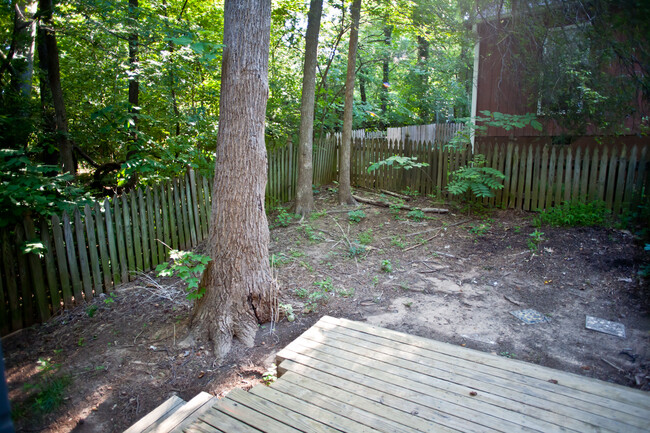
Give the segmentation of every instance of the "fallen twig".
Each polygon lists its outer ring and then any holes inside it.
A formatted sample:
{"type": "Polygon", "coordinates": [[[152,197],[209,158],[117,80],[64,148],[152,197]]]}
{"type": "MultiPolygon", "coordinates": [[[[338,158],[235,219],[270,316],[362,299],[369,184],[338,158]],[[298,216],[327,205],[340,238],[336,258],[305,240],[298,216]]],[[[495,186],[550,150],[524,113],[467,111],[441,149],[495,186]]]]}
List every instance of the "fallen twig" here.
{"type": "Polygon", "coordinates": [[[408,210],[410,211],[415,210],[419,210],[425,213],[447,213],[450,211],[448,209],[438,208],[415,208],[410,206],[390,203],[374,200],[353,195],[353,198],[359,202],[381,207],[392,207],[397,208],[403,210],[408,210]]]}
{"type": "Polygon", "coordinates": [[[601,360],[602,361],[609,365],[617,370],[622,373],[625,373],[625,370],[624,370],[611,362],[603,358],[600,358],[601,360]]]}

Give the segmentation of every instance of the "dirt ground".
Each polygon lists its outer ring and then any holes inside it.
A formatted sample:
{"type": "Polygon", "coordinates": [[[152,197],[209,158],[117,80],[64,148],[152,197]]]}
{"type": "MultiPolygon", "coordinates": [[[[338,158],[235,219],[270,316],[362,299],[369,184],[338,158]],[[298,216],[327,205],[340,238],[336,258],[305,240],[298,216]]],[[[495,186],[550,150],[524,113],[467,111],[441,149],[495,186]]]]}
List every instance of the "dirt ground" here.
{"type": "MultiPolygon", "coordinates": [[[[201,390],[222,396],[234,387],[249,388],[258,383],[274,361],[274,354],[324,315],[344,317],[646,390],[650,389],[650,317],[636,276],[643,253],[629,232],[612,229],[590,228],[563,229],[542,227],[537,249],[530,244],[534,214],[500,210],[473,216],[452,206],[449,214],[429,214],[417,222],[407,212],[365,205],[359,207],[365,214],[358,223],[350,223],[347,208],[336,205],[336,196],[324,188],[316,197],[317,214],[309,221],[291,220],[286,228],[277,225],[276,213],[270,218],[272,262],[281,290],[281,303],[294,312],[295,320],[261,326],[253,349],[236,345],[224,365],[216,365],[206,345],[199,341],[188,347],[184,343],[191,306],[177,281],[142,274],[136,281],[117,288],[114,297],[105,297],[56,317],[46,324],[21,331],[3,339],[7,378],[18,431],[69,432],[120,432],[175,393],[187,401],[201,390]],[[62,405],[48,415],[35,414],[29,399],[44,381],[38,360],[49,359],[49,365],[59,365],[54,376],[69,378],[62,405]],[[585,329],[586,314],[625,324],[625,339],[585,329]],[[531,308],[548,317],[549,322],[527,326],[509,312],[531,308]]],[[[442,206],[420,196],[408,203],[413,206],[442,206]]]]}

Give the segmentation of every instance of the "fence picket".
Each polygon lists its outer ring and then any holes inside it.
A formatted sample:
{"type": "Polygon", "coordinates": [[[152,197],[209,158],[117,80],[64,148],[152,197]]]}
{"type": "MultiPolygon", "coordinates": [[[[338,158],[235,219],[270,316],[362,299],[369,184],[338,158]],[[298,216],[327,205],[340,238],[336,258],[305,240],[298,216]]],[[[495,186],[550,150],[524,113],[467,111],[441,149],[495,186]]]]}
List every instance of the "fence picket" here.
{"type": "Polygon", "coordinates": [[[136,191],[131,191],[128,195],[129,197],[131,224],[135,261],[135,267],[131,271],[144,271],[142,249],[141,223],[139,220],[139,214],[136,191]]]}
{"type": "Polygon", "coordinates": [[[24,230],[21,224],[19,224],[14,228],[16,249],[15,254],[18,270],[18,277],[20,284],[20,295],[22,299],[22,314],[24,326],[30,326],[35,323],[34,310],[34,303],[32,287],[29,275],[27,260],[25,254],[20,250],[20,246],[26,241],[24,230]]]}
{"type": "MultiPolygon", "coordinates": [[[[161,202],[161,192],[163,189],[163,185],[159,185],[153,188],[154,194],[154,222],[156,229],[156,237],[154,241],[157,252],[157,263],[159,264],[165,262],[165,252],[163,242],[168,243],[167,237],[165,235],[165,226],[167,222],[165,206],[161,202]]],[[[164,204],[164,198],[162,202],[164,204]]]]}
{"type": "Polygon", "coordinates": [[[120,265],[118,257],[118,252],[114,227],[114,218],[111,210],[111,206],[109,200],[105,198],[104,205],[104,219],[106,227],[106,235],[107,239],[113,285],[114,286],[121,284],[122,280],[120,274],[120,265]]]}
{"type": "Polygon", "coordinates": [[[580,198],[579,198],[581,202],[588,202],[588,182],[590,167],[589,168],[591,160],[589,148],[585,148],[585,151],[582,162],[582,168],[580,180],[580,198]]]}
{"type": "Polygon", "coordinates": [[[564,173],[565,156],[565,150],[563,146],[558,153],[558,160],[556,164],[556,171],[557,169],[556,178],[556,182],[554,202],[554,206],[558,206],[562,204],[563,190],[563,185],[562,181],[564,173]]]}
{"type": "MultiPolygon", "coordinates": [[[[146,213],[146,205],[142,191],[142,188],[137,188],[137,208],[139,216],[139,227],[142,250],[143,261],[142,264],[142,271],[145,272],[151,270],[151,252],[149,240],[149,232],[148,219],[146,213]]],[[[135,191],[134,194],[134,200],[135,198],[135,191]]]]}
{"type": "Polygon", "coordinates": [[[92,283],[92,278],[88,258],[88,254],[83,224],[81,218],[81,213],[77,208],[74,213],[74,228],[77,245],[77,252],[79,260],[79,263],[83,286],[83,292],[86,302],[92,298],[92,292],[93,288],[92,283]]]}
{"type": "Polygon", "coordinates": [[[549,162],[548,147],[544,146],[542,150],[541,166],[541,170],[539,176],[535,176],[538,180],[539,188],[536,188],[536,192],[538,189],[538,196],[533,205],[532,210],[540,209],[541,210],[545,208],[547,184],[549,175],[549,162]]]}
{"type": "Polygon", "coordinates": [[[97,243],[99,248],[99,252],[101,264],[104,291],[108,292],[112,285],[111,275],[109,263],[109,257],[107,245],[107,241],[105,231],[105,226],[104,215],[101,210],[100,202],[95,202],[94,207],[94,211],[96,227],[97,243]]]}
{"type": "Polygon", "coordinates": [[[16,273],[15,268],[14,258],[16,254],[13,247],[15,244],[11,242],[8,229],[2,231],[2,257],[4,272],[6,277],[7,293],[10,315],[11,329],[16,330],[21,329],[23,325],[22,311],[20,307],[18,288],[15,277],[16,273]]]}
{"type": "MultiPolygon", "coordinates": [[[[84,221],[85,225],[90,268],[92,273],[93,289],[96,294],[102,293],[102,286],[99,256],[97,246],[97,242],[94,225],[94,221],[89,204],[84,207],[84,221]]],[[[90,298],[86,299],[90,301],[90,298]]]]}
{"type": "Polygon", "coordinates": [[[191,246],[192,248],[198,244],[197,233],[195,223],[195,216],[194,197],[192,197],[191,185],[190,184],[191,180],[188,180],[189,175],[187,173],[185,176],[185,191],[186,197],[184,201],[186,205],[185,211],[187,218],[187,222],[190,232],[191,246]]]}
{"type": "Polygon", "coordinates": [[[597,199],[598,181],[598,177],[599,157],[599,148],[595,148],[593,151],[592,158],[590,163],[590,167],[588,185],[588,191],[587,196],[588,201],[593,201],[597,199]]]}
{"type": "Polygon", "coordinates": [[[633,145],[630,157],[628,163],[626,181],[625,179],[624,194],[623,203],[628,206],[632,203],[634,194],[634,178],[636,173],[637,153],[637,147],[633,145]]]}
{"type": "Polygon", "coordinates": [[[148,247],[149,251],[148,255],[151,259],[149,270],[154,269],[158,265],[159,261],[158,251],[156,239],[156,229],[159,217],[156,218],[159,208],[154,208],[154,194],[151,188],[147,187],[145,191],[145,196],[146,216],[148,232],[148,239],[149,243],[148,247]]]}
{"type": "Polygon", "coordinates": [[[581,149],[579,146],[576,150],[574,163],[573,176],[571,195],[570,201],[578,201],[580,198],[580,185],[581,165],[582,161],[581,154],[581,149]]]}
{"type": "Polygon", "coordinates": [[[125,239],[126,254],[128,263],[128,279],[131,280],[135,278],[133,272],[137,269],[135,255],[135,248],[131,225],[132,225],[131,218],[131,213],[128,201],[128,194],[121,195],[122,209],[122,215],[124,224],[123,227],[125,239]]]}
{"type": "Polygon", "coordinates": [[[624,147],[621,152],[618,162],[617,176],[615,189],[614,196],[614,213],[617,214],[620,212],[624,194],[624,186],[626,175],[626,168],[628,160],[626,152],[626,148],[624,147]]]}
{"type": "Polygon", "coordinates": [[[175,213],[176,226],[172,226],[172,231],[174,232],[173,228],[176,227],[178,228],[178,239],[179,249],[187,249],[187,245],[183,221],[182,208],[181,198],[180,191],[180,180],[174,179],[172,183],[173,187],[173,191],[174,205],[169,209],[175,213]]]}
{"type": "Polygon", "coordinates": [[[541,209],[545,209],[551,207],[553,202],[554,190],[557,186],[556,182],[557,162],[557,155],[556,148],[554,145],[551,149],[551,152],[549,160],[549,166],[547,180],[545,187],[546,187],[546,193],[543,205],[540,206],[541,209]]]}
{"type": "Polygon", "coordinates": [[[51,220],[53,240],[56,253],[56,258],[58,266],[58,274],[61,285],[61,293],[65,307],[67,308],[71,307],[73,303],[72,300],[73,295],[71,283],[72,270],[68,268],[68,263],[64,241],[63,231],[61,227],[61,223],[58,216],[54,215],[51,220]]]}
{"type": "Polygon", "coordinates": [[[82,284],[77,259],[77,255],[73,235],[73,228],[69,217],[65,211],[62,218],[63,228],[68,263],[70,268],[70,272],[73,290],[74,302],[78,304],[83,299],[82,290],[82,284]]]}
{"type": "MultiPolygon", "coordinates": [[[[44,257],[47,282],[50,298],[49,302],[52,307],[52,315],[56,314],[62,307],[56,271],[56,262],[54,254],[54,250],[49,227],[47,222],[44,218],[41,222],[40,237],[45,248],[44,257]]],[[[0,301],[0,305],[3,310],[5,304],[4,297],[0,301]]],[[[0,294],[2,293],[2,289],[0,287],[0,294]]]]}
{"type": "Polygon", "coordinates": [[[203,238],[202,234],[200,218],[199,205],[200,199],[197,190],[196,176],[194,170],[190,169],[188,174],[191,196],[191,208],[194,218],[194,222],[196,241],[197,242],[203,238]]]}
{"type": "Polygon", "coordinates": [[[124,213],[120,205],[120,202],[125,203],[126,201],[125,197],[114,196],[113,199],[115,227],[115,234],[117,243],[121,283],[125,283],[129,281],[129,273],[130,259],[128,259],[129,253],[127,253],[127,234],[124,213]]]}

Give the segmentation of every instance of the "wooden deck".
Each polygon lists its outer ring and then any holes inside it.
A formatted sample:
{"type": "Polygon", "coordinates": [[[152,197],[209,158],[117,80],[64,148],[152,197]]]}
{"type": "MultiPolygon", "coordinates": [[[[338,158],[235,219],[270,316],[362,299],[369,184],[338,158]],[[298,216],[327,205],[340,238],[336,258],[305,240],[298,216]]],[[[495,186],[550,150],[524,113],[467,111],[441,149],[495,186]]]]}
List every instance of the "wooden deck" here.
{"type": "Polygon", "coordinates": [[[640,391],[531,364],[343,319],[325,317],[278,354],[278,380],[270,386],[258,385],[247,392],[237,389],[218,401],[184,431],[191,433],[222,432],[448,432],[518,432],[531,431],[548,432],[565,431],[592,432],[597,431],[650,432],[650,394],[640,391]]]}

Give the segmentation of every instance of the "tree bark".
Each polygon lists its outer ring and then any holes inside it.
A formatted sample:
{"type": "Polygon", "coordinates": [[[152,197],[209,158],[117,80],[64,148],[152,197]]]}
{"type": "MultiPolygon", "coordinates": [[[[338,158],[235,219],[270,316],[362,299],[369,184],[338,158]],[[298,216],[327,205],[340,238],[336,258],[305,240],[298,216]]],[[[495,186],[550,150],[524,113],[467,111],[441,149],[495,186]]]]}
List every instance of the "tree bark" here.
{"type": "MultiPolygon", "coordinates": [[[[138,124],[139,104],[139,37],[138,30],[139,0],[129,0],[128,10],[129,14],[131,30],[128,40],[129,70],[128,93],[129,112],[131,121],[130,143],[129,143],[126,156],[127,161],[134,159],[137,155],[139,150],[138,124]]],[[[133,189],[137,184],[139,176],[137,172],[132,172],[129,177],[124,187],[126,191],[133,189]]]]}
{"type": "Polygon", "coordinates": [[[312,184],[313,178],[313,164],[312,160],[313,148],[313,137],[315,88],[318,42],[323,0],[312,0],[310,6],[306,36],[305,56],[301,103],[301,119],[299,136],[298,175],[296,199],[293,212],[302,216],[310,215],[314,207],[312,184]]]}
{"type": "Polygon", "coordinates": [[[381,117],[382,130],[388,126],[387,117],[387,111],[389,91],[390,81],[390,64],[391,58],[390,47],[392,40],[392,35],[393,25],[385,25],[383,30],[384,34],[384,40],[386,47],[386,52],[382,60],[382,86],[380,95],[382,116],[381,117]]]}
{"type": "Polygon", "coordinates": [[[234,338],[251,347],[259,324],[277,318],[277,288],[272,279],[268,256],[269,234],[264,204],[267,175],[267,155],[264,141],[265,115],[268,93],[268,60],[270,36],[271,0],[226,0],[224,11],[224,48],[222,58],[222,73],[219,128],[217,138],[216,171],[212,199],[212,213],[208,247],[211,260],[202,278],[200,286],[205,288],[205,295],[198,300],[192,319],[193,335],[211,341],[217,359],[222,360],[229,351],[234,338]]]}
{"type": "Polygon", "coordinates": [[[360,16],[361,0],[354,0],[351,9],[352,26],[350,32],[346,81],[344,116],[339,164],[339,192],[338,196],[340,204],[357,204],[351,193],[350,174],[351,142],[352,129],[355,73],[356,71],[356,57],[358,41],[358,35],[360,16]]]}
{"type": "Polygon", "coordinates": [[[49,106],[54,106],[54,128],[55,140],[58,148],[61,167],[63,172],[76,174],[76,166],[73,156],[73,148],[68,136],[68,129],[67,118],[60,76],[59,55],[55,32],[52,19],[52,11],[53,7],[52,0],[39,0],[38,13],[41,19],[38,31],[40,41],[38,46],[39,62],[47,83],[43,83],[41,88],[47,87],[51,101],[44,99],[48,97],[47,93],[41,97],[46,125],[52,121],[46,118],[51,116],[49,106]]]}

